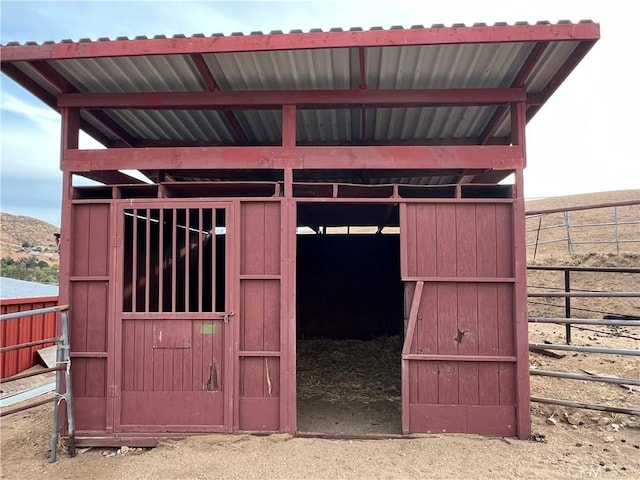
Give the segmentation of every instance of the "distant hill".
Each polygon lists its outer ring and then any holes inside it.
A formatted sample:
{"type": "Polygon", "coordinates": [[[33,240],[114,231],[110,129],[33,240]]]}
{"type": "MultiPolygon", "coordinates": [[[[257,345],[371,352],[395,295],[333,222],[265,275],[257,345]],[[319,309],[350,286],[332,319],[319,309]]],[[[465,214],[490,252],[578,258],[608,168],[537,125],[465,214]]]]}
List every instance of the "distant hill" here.
{"type": "Polygon", "coordinates": [[[15,259],[33,257],[51,264],[57,264],[59,260],[54,234],[60,231],[58,227],[43,221],[31,217],[14,215],[0,212],[0,257],[9,257],[15,259]]]}
{"type": "Polygon", "coordinates": [[[580,194],[545,198],[526,201],[526,209],[529,211],[534,210],[569,207],[594,204],[632,200],[640,200],[640,190],[636,189],[634,190],[625,190],[580,194]]]}
{"type": "MultiPolygon", "coordinates": [[[[568,216],[574,253],[579,255],[598,254],[627,254],[636,255],[640,254],[640,205],[619,206],[615,211],[612,207],[569,212],[568,216]],[[616,214],[618,223],[617,234],[615,224],[616,214]],[[620,242],[616,244],[616,235],[620,242]]],[[[535,257],[538,263],[556,263],[569,255],[568,248],[566,223],[563,213],[556,213],[538,217],[528,217],[527,222],[527,251],[530,261],[535,257]]],[[[623,190],[619,191],[602,192],[538,199],[526,202],[526,211],[532,211],[635,200],[640,200],[640,190],[623,190]]]]}

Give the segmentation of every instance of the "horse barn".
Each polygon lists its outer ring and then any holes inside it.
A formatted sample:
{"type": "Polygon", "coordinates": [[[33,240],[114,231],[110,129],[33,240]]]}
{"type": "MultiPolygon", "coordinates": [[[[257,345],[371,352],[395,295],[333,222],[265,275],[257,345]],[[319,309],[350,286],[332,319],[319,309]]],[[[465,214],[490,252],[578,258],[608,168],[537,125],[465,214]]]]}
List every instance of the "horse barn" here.
{"type": "Polygon", "coordinates": [[[530,432],[523,171],[525,164],[525,126],[599,39],[599,24],[578,22],[371,29],[185,36],[12,45],[1,46],[2,72],[62,115],[62,201],[60,303],[69,305],[76,443],[87,445],[152,445],[160,438],[215,432],[287,432],[300,435],[408,435],[427,432],[458,432],[527,438],[530,432]],[[79,149],[80,129],[106,147],[79,149]]]}

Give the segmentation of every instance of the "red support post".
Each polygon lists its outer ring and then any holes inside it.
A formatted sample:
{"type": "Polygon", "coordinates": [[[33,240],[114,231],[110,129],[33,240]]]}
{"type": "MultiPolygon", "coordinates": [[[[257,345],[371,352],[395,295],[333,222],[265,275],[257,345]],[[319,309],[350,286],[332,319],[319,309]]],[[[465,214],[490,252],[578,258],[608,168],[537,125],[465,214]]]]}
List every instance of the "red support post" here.
{"type": "Polygon", "coordinates": [[[523,163],[523,168],[526,167],[526,149],[525,136],[526,114],[526,104],[522,103],[512,103],[510,109],[511,107],[511,144],[518,147],[521,151],[523,163]]]}
{"type": "Polygon", "coordinates": [[[80,118],[79,109],[75,108],[63,108],[61,111],[61,124],[62,128],[61,149],[61,158],[63,158],[67,150],[78,150],[79,138],[80,118]]]}
{"type": "Polygon", "coordinates": [[[282,108],[282,147],[295,147],[296,143],[296,107],[293,105],[284,105],[282,108]]]}
{"type": "Polygon", "coordinates": [[[514,291],[515,352],[517,357],[516,376],[516,414],[517,434],[519,439],[527,439],[531,433],[529,362],[527,301],[527,284],[526,275],[527,271],[526,250],[525,213],[523,186],[523,171],[520,167],[516,172],[516,178],[515,182],[516,196],[513,209],[514,249],[514,274],[515,278],[514,291]]]}

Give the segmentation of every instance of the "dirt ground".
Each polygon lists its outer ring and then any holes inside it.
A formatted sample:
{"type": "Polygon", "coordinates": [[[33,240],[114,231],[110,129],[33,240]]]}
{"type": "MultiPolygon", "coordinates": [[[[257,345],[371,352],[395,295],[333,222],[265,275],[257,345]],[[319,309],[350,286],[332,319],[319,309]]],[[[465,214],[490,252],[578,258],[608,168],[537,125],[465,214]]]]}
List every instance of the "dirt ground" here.
{"type": "MultiPolygon", "coordinates": [[[[409,439],[365,440],[332,440],[275,435],[262,437],[245,435],[214,435],[194,437],[180,441],[167,441],[152,449],[87,449],[73,459],[61,451],[58,463],[48,464],[52,414],[51,404],[2,418],[0,426],[1,479],[156,479],[484,479],[640,479],[640,417],[532,403],[532,440],[519,440],[460,435],[432,435],[409,439]]],[[[361,398],[351,398],[354,404],[337,411],[335,405],[314,403],[313,384],[308,385],[309,396],[299,399],[301,431],[316,431],[320,423],[326,433],[348,433],[352,426],[369,422],[367,432],[399,431],[397,402],[392,392],[385,392],[378,403],[361,404],[361,398]],[[333,424],[327,423],[327,412],[331,412],[333,424]]],[[[609,384],[531,376],[531,394],[536,396],[605,404],[640,409],[640,392],[609,384]]],[[[581,373],[585,370],[597,374],[640,379],[640,357],[562,352],[567,354],[558,359],[532,353],[529,361],[533,369],[581,373]]],[[[640,328],[573,326],[574,344],[635,349],[640,348],[640,328]]],[[[613,265],[639,267],[640,253],[635,249],[625,255],[615,256],[606,252],[568,257],[559,245],[556,251],[548,250],[538,254],[536,264],[613,265]]],[[[640,315],[639,299],[599,299],[573,299],[574,315],[586,318],[602,318],[603,312],[634,315],[640,315]]],[[[572,286],[577,289],[595,290],[638,291],[638,274],[572,274],[572,286]]],[[[564,327],[545,324],[529,324],[530,342],[564,343],[564,327]]],[[[545,291],[563,287],[562,273],[530,271],[528,281],[531,291],[545,291]]],[[[535,298],[529,303],[529,314],[536,316],[564,316],[564,300],[535,298]]],[[[550,208],[556,204],[541,204],[539,208],[550,208]]]]}
{"type": "Polygon", "coordinates": [[[153,449],[134,449],[121,453],[115,449],[91,449],[71,459],[63,453],[56,464],[48,464],[48,445],[50,434],[51,406],[42,406],[24,414],[17,414],[2,423],[2,478],[13,479],[145,479],[152,478],[175,479],[397,479],[431,478],[438,479],[481,479],[640,478],[640,429],[632,421],[625,427],[621,416],[584,414],[585,423],[574,427],[563,422],[558,410],[559,423],[553,426],[546,423],[548,410],[534,409],[533,431],[544,436],[545,443],[463,435],[433,435],[426,438],[386,440],[329,440],[291,437],[287,435],[273,435],[268,437],[211,435],[164,443],[153,449]],[[617,431],[612,423],[599,425],[589,417],[619,421],[617,431]]]}
{"type": "MultiPolygon", "coordinates": [[[[493,479],[640,478],[640,417],[536,404],[532,404],[532,428],[535,439],[521,441],[513,439],[487,438],[469,435],[432,435],[410,439],[366,440],[330,440],[315,438],[293,438],[287,435],[275,435],[263,437],[244,435],[214,435],[195,437],[180,441],[167,441],[152,449],[89,449],[72,458],[62,451],[56,464],[48,463],[51,430],[52,408],[50,404],[2,418],[1,459],[2,479],[149,479],[348,479],[493,479]]],[[[630,408],[640,408],[640,393],[614,385],[531,376],[532,395],[603,403],[630,408]]],[[[547,370],[579,372],[584,369],[597,373],[640,379],[640,358],[616,356],[566,353],[561,360],[531,353],[531,367],[547,370]]],[[[347,408],[335,418],[335,427],[328,429],[325,417],[315,404],[314,411],[319,417],[306,417],[311,431],[317,423],[322,423],[328,433],[344,433],[352,424],[367,421],[384,409],[374,405],[359,405],[347,408]],[[361,417],[349,417],[348,411],[361,411],[361,417]]],[[[619,335],[638,336],[637,329],[615,330],[611,327],[599,327],[600,333],[575,329],[573,335],[575,344],[607,345],[622,348],[638,348],[638,340],[619,335]]],[[[530,328],[531,341],[563,343],[564,327],[534,323],[530,328]]],[[[376,421],[382,430],[399,418],[394,412],[376,421]]],[[[326,411],[336,413],[335,405],[326,405],[326,411]]],[[[305,409],[305,399],[300,399],[300,408],[305,409]]]]}

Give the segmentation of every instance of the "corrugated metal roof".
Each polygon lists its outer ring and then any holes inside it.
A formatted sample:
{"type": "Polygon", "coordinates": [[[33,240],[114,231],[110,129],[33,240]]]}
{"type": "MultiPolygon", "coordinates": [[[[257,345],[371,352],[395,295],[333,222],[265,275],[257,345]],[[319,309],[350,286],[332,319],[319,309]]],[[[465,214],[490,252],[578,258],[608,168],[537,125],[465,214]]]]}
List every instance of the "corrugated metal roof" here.
{"type": "MultiPolygon", "coordinates": [[[[364,78],[360,78],[360,49],[352,46],[326,48],[290,49],[285,48],[200,54],[218,87],[222,91],[324,89],[413,89],[496,88],[511,87],[538,42],[534,41],[479,42],[472,43],[364,46],[364,78]]],[[[487,128],[498,107],[494,106],[447,107],[299,109],[297,113],[298,143],[329,144],[466,140],[472,143],[478,140],[487,128]]],[[[281,138],[281,116],[279,111],[265,110],[204,111],[192,110],[133,110],[107,110],[106,115],[136,141],[206,144],[276,144],[281,138]]],[[[78,91],[87,93],[152,92],[195,92],[207,90],[207,83],[192,56],[184,53],[139,54],[94,58],[75,57],[53,60],[41,59],[78,91]]],[[[523,82],[527,93],[543,92],[581,43],[578,39],[556,41],[552,38],[545,41],[547,47],[523,82]]],[[[47,79],[27,61],[16,61],[14,66],[54,97],[59,92],[54,79],[47,79]]],[[[118,133],[86,111],[81,116],[109,139],[116,140],[118,133]]],[[[506,111],[493,136],[507,138],[510,131],[509,115],[506,111]]],[[[253,31],[248,37],[236,33],[232,37],[252,38],[263,34],[253,31]]],[[[145,36],[131,40],[120,38],[112,42],[146,40],[145,36]]],[[[447,27],[434,25],[443,35],[447,35],[447,27]]],[[[287,37],[279,32],[272,32],[275,40],[287,37]]],[[[219,34],[211,37],[213,51],[219,34]]],[[[109,40],[101,39],[96,45],[109,44],[109,40]]],[[[202,39],[204,35],[193,35],[193,39],[202,39]]],[[[504,24],[496,24],[496,28],[509,27],[504,24]]],[[[421,25],[406,31],[420,30],[421,25]]],[[[351,32],[362,32],[359,27],[351,32]]]]}

